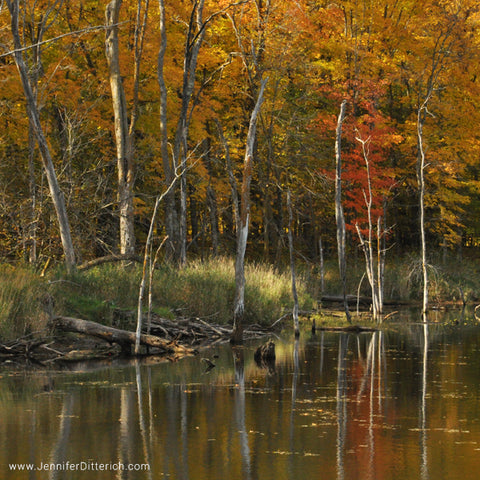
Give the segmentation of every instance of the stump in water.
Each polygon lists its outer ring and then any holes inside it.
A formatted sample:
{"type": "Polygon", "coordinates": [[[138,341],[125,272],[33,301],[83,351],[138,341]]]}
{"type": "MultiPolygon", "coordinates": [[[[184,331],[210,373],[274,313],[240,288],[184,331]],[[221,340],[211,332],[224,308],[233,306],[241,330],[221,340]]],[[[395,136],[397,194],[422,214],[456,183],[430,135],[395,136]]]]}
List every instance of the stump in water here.
{"type": "Polygon", "coordinates": [[[275,373],[275,361],[276,357],[275,352],[275,344],[271,339],[268,342],[258,347],[254,354],[254,359],[257,365],[261,368],[267,369],[269,373],[275,373]]]}
{"type": "Polygon", "coordinates": [[[257,363],[268,361],[268,362],[275,361],[276,356],[275,353],[275,343],[270,339],[268,342],[258,347],[254,354],[254,358],[257,363]]]}

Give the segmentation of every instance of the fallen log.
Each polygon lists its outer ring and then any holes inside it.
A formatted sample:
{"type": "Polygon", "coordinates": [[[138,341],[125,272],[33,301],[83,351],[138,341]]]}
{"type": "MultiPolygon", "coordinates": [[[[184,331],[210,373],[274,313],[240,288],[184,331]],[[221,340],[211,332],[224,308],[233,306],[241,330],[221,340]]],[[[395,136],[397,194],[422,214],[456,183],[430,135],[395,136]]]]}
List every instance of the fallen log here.
{"type": "Polygon", "coordinates": [[[109,263],[127,261],[133,261],[139,263],[143,262],[143,259],[136,255],[132,254],[126,254],[124,255],[109,255],[93,259],[82,264],[77,266],[77,270],[84,271],[94,267],[105,263],[109,263]]]}
{"type": "Polygon", "coordinates": [[[343,332],[352,333],[369,332],[373,332],[378,331],[378,329],[373,327],[365,327],[357,325],[348,325],[350,326],[339,327],[329,326],[331,327],[327,326],[318,327],[318,330],[324,331],[343,332]]]}
{"type": "MultiPolygon", "coordinates": [[[[115,343],[119,345],[124,353],[131,354],[132,348],[135,344],[136,338],[136,333],[107,326],[91,321],[69,317],[55,316],[52,321],[54,327],[60,330],[88,335],[105,340],[110,343],[115,343]]],[[[153,335],[142,334],[140,338],[140,344],[146,346],[159,349],[164,353],[171,354],[192,355],[197,353],[195,349],[184,346],[179,344],[174,341],[170,341],[153,335]]]]}
{"type": "MultiPolygon", "coordinates": [[[[355,295],[347,295],[346,299],[348,303],[353,305],[358,303],[364,306],[369,306],[373,303],[371,297],[363,296],[358,297],[355,295]]],[[[343,296],[329,295],[324,295],[321,297],[321,301],[327,303],[343,303],[344,301],[343,296]]],[[[384,300],[383,305],[388,306],[410,305],[411,302],[400,300],[392,299],[394,300],[384,300]]]]}

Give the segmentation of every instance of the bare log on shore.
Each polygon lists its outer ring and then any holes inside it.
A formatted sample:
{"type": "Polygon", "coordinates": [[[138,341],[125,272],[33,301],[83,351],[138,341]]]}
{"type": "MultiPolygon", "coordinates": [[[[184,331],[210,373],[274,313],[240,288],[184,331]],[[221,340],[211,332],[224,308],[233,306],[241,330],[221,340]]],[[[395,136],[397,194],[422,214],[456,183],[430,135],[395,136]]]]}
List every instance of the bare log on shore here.
{"type": "MultiPolygon", "coordinates": [[[[125,353],[131,353],[131,349],[135,344],[136,337],[134,332],[132,332],[102,325],[95,322],[70,317],[56,316],[52,321],[54,326],[60,330],[89,335],[102,339],[110,343],[117,343],[125,353]]],[[[142,334],[139,341],[142,345],[159,349],[164,353],[171,354],[191,355],[196,353],[195,349],[181,345],[173,340],[168,340],[152,335],[142,334]]]]}

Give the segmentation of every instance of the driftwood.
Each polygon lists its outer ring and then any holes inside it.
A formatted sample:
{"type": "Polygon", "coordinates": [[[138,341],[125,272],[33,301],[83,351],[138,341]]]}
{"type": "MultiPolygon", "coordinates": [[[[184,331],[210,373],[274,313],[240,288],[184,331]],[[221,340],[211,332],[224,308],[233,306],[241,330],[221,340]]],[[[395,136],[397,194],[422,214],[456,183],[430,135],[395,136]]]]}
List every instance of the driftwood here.
{"type": "MultiPolygon", "coordinates": [[[[188,318],[171,320],[155,316],[151,319],[151,333],[160,337],[167,339],[181,341],[190,345],[197,345],[210,344],[218,342],[229,341],[232,335],[232,327],[210,323],[200,318],[188,318]]],[[[244,330],[244,339],[251,339],[263,336],[270,329],[254,324],[251,325],[245,325],[244,330]]]]}
{"type": "MultiPolygon", "coordinates": [[[[119,329],[102,325],[95,322],[68,317],[58,316],[53,318],[52,322],[55,328],[66,331],[84,334],[100,338],[110,343],[115,343],[119,345],[124,353],[131,353],[131,349],[135,344],[136,337],[134,332],[119,329]]],[[[159,349],[162,353],[188,355],[197,353],[194,349],[179,344],[175,341],[172,341],[152,335],[142,334],[139,341],[142,345],[159,349]]]]}

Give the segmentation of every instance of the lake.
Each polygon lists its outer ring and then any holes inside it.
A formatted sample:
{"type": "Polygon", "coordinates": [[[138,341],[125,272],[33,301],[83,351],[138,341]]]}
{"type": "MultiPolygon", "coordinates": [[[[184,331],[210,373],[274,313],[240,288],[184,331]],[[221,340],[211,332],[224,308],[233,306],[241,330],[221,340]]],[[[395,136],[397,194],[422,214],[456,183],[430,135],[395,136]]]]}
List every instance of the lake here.
{"type": "Polygon", "coordinates": [[[480,325],[450,322],[446,324],[394,323],[391,330],[357,334],[304,331],[297,342],[291,336],[275,338],[277,358],[275,365],[257,365],[252,356],[259,341],[237,349],[222,344],[202,351],[200,355],[171,363],[146,361],[81,364],[64,370],[0,369],[0,479],[25,479],[229,479],[400,479],[478,479],[480,467],[480,325]],[[207,358],[216,365],[209,369],[203,358],[207,358]]]}

